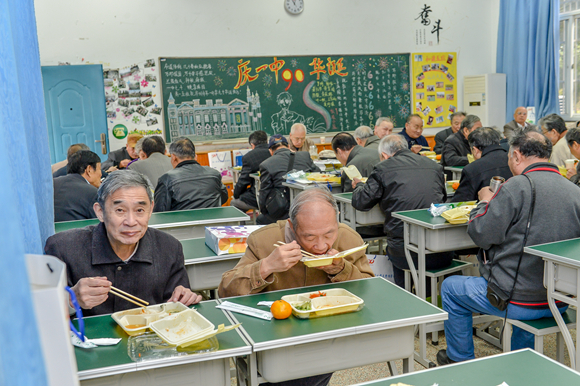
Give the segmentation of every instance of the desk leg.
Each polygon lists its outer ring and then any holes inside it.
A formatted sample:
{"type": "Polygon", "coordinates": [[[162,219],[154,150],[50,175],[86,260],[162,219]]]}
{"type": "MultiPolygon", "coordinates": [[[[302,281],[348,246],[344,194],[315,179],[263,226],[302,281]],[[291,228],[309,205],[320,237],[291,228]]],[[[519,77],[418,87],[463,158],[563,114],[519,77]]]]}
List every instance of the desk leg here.
{"type": "MultiPolygon", "coordinates": [[[[565,341],[569,353],[571,364],[571,368],[578,370],[577,363],[577,359],[579,354],[580,343],[576,349],[576,354],[575,356],[574,343],[570,333],[555,303],[554,292],[555,294],[555,264],[550,261],[546,261],[545,264],[546,275],[548,284],[547,289],[548,303],[554,317],[565,341]]],[[[577,309],[577,319],[580,315],[580,309],[577,309]]],[[[577,297],[580,290],[580,286],[577,290],[577,297]]],[[[579,276],[580,278],[580,270],[577,270],[579,276]]]]}

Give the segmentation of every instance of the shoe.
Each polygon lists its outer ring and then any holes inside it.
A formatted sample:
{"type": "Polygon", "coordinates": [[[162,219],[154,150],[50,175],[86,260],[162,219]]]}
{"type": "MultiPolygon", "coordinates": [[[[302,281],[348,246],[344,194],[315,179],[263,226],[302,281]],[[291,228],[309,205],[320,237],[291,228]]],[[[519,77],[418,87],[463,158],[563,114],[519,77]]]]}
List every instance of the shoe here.
{"type": "Polygon", "coordinates": [[[457,362],[449,358],[446,352],[446,350],[439,350],[437,354],[437,362],[439,366],[442,366],[450,364],[457,363],[457,362]]]}

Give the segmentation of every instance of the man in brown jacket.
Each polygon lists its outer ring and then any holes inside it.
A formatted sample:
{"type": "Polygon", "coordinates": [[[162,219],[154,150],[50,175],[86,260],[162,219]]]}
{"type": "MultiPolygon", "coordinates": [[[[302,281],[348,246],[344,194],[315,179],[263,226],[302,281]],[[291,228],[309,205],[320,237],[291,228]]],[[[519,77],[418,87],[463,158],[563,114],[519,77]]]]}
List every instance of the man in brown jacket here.
{"type": "Polygon", "coordinates": [[[335,200],[328,190],[323,188],[311,188],[300,193],[292,202],[289,213],[290,218],[264,227],[252,233],[247,241],[248,247],[240,262],[231,270],[223,274],[219,289],[219,297],[238,296],[271,291],[372,277],[373,274],[364,251],[357,252],[343,259],[334,259],[331,265],[314,268],[309,268],[299,261],[302,257],[300,249],[315,254],[332,254],[362,245],[363,241],[359,234],[344,224],[339,224],[337,220],[338,209],[335,200]],[[272,245],[281,240],[287,244],[277,248],[272,245]]]}

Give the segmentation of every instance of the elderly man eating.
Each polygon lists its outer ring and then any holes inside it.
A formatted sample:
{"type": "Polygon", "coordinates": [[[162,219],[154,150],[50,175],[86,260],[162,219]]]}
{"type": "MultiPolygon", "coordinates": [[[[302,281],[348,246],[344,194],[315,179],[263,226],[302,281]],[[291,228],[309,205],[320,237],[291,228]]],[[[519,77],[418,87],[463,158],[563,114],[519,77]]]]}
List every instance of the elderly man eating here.
{"type": "Polygon", "coordinates": [[[153,199],[151,183],[143,176],[133,170],[113,172],[103,183],[98,190],[94,211],[101,222],[97,225],[61,232],[48,238],[45,248],[45,253],[57,257],[66,263],[68,280],[85,315],[97,315],[110,313],[136,307],[122,298],[108,295],[112,285],[152,304],[167,302],[180,302],[187,305],[199,302],[202,297],[189,290],[189,281],[185,268],[182,246],[174,237],[156,229],[148,228],[148,222],[152,213],[153,199]]]}

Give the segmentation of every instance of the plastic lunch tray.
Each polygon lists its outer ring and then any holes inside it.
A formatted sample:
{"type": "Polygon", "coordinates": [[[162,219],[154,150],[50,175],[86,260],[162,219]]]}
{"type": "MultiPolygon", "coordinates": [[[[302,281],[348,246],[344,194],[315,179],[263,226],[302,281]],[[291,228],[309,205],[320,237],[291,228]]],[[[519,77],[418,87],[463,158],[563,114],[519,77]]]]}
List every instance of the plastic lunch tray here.
{"type": "Polygon", "coordinates": [[[168,344],[178,346],[203,340],[216,334],[215,327],[212,323],[196,311],[192,309],[184,311],[157,321],[150,324],[150,328],[164,341],[168,344]]]}
{"type": "Polygon", "coordinates": [[[283,296],[282,299],[290,304],[292,308],[292,314],[296,317],[302,319],[306,319],[333,315],[357,311],[363,308],[364,304],[364,300],[344,289],[338,288],[322,291],[326,296],[321,296],[311,299],[309,295],[314,294],[318,295],[320,291],[315,291],[292,295],[283,296]],[[298,310],[295,306],[307,301],[311,301],[312,310],[298,310]]]}
{"type": "Polygon", "coordinates": [[[175,313],[179,313],[188,309],[188,307],[178,302],[176,303],[166,303],[140,308],[131,309],[117,312],[111,315],[117,324],[130,336],[138,335],[146,332],[150,324],[156,321],[167,317],[175,313]],[[142,325],[141,327],[135,328],[127,328],[128,325],[142,325]]]}
{"type": "Polygon", "coordinates": [[[336,255],[330,256],[321,255],[321,257],[311,258],[304,257],[300,260],[308,267],[316,267],[328,265],[332,264],[332,260],[336,258],[343,258],[353,253],[366,249],[369,245],[365,243],[364,245],[340,252],[336,255]]]}

